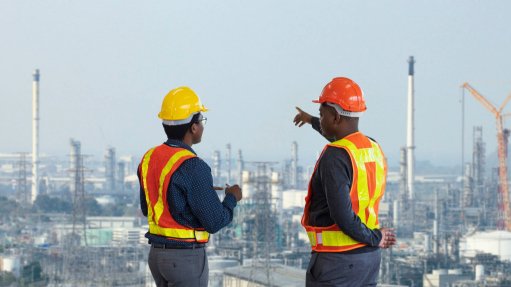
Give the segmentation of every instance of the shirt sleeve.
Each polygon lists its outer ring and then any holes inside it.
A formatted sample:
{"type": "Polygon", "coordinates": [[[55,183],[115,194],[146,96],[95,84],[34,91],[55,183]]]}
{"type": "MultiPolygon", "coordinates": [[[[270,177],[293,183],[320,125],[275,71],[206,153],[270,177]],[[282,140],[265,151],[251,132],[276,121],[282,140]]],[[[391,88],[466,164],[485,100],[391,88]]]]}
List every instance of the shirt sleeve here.
{"type": "Polygon", "coordinates": [[[230,223],[233,218],[233,211],[237,203],[235,197],[228,193],[224,198],[223,202],[220,201],[216,192],[213,188],[213,182],[210,167],[202,160],[198,158],[193,158],[184,162],[176,172],[182,175],[183,182],[176,184],[185,191],[186,200],[190,208],[192,213],[198,220],[204,229],[210,233],[215,233],[230,223]]]}
{"type": "Polygon", "coordinates": [[[330,142],[332,142],[336,140],[325,137],[322,133],[319,118],[317,117],[312,117],[311,120],[311,124],[312,128],[322,135],[322,136],[330,142]]]}
{"type": "Polygon", "coordinates": [[[350,196],[351,182],[353,172],[349,155],[345,150],[332,147],[328,147],[320,162],[319,169],[321,180],[326,196],[328,207],[329,205],[330,216],[343,232],[352,238],[360,242],[373,246],[378,246],[382,236],[381,232],[377,229],[372,230],[367,227],[353,210],[350,196]]]}
{"type": "Polygon", "coordinates": [[[137,175],[139,180],[140,190],[140,207],[143,215],[147,217],[148,211],[147,204],[145,196],[145,192],[144,192],[141,178],[140,171],[140,165],[139,168],[137,170],[137,175]]]}

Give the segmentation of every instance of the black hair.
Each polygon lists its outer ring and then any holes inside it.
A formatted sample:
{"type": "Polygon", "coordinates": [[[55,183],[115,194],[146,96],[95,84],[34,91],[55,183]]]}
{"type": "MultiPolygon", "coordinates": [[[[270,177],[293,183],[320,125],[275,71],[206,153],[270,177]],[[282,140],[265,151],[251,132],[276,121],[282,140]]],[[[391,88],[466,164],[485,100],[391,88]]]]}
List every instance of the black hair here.
{"type": "Polygon", "coordinates": [[[327,107],[333,114],[338,116],[342,118],[344,120],[342,121],[354,122],[358,122],[359,117],[350,117],[342,115],[338,113],[337,112],[335,108],[331,106],[326,103],[324,103],[320,104],[324,107],[327,107]]]}
{"type": "Polygon", "coordinates": [[[190,122],[186,124],[178,125],[168,125],[162,124],[166,135],[168,139],[180,140],[184,140],[183,139],[187,132],[191,127],[194,123],[198,123],[199,119],[200,113],[196,113],[198,114],[195,114],[190,122]]]}

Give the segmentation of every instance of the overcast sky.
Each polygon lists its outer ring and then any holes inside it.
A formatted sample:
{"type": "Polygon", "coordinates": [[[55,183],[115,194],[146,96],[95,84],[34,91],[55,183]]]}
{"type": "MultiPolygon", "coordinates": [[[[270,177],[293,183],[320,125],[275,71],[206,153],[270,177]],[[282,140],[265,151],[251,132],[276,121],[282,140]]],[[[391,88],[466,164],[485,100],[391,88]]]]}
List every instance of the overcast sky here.
{"type": "MultiPolygon", "coordinates": [[[[319,107],[310,101],[318,97],[324,85],[335,76],[347,76],[357,81],[365,92],[368,110],[361,120],[361,130],[380,142],[392,165],[397,163],[400,148],[406,143],[407,58],[412,54],[416,59],[416,160],[428,160],[438,165],[455,165],[460,163],[461,130],[460,85],[467,80],[492,102],[498,106],[511,91],[511,21],[509,17],[511,1],[290,1],[259,0],[255,1],[56,1],[0,0],[0,153],[31,151],[31,85],[33,69],[41,70],[40,149],[42,153],[64,155],[69,153],[69,137],[82,141],[82,151],[101,158],[107,146],[116,147],[118,155],[133,154],[137,159],[150,147],[161,143],[165,138],[157,115],[164,95],[172,88],[186,84],[196,91],[210,111],[202,143],[194,147],[201,157],[210,158],[215,149],[224,151],[226,143],[231,143],[234,153],[241,148],[247,160],[280,161],[290,157],[292,141],[298,141],[300,164],[311,164],[326,142],[310,128],[296,128],[292,123],[296,105],[316,115],[319,107]]],[[[466,156],[470,155],[472,144],[472,126],[482,124],[488,152],[496,150],[495,120],[479,103],[467,94],[466,156]]]]}

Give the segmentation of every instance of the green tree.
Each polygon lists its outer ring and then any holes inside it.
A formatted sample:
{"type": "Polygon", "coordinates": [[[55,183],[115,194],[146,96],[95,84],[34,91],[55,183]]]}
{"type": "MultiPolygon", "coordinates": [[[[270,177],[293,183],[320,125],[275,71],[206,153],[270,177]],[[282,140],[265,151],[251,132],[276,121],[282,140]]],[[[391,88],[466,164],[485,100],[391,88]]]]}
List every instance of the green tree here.
{"type": "Polygon", "coordinates": [[[4,222],[8,220],[17,213],[17,209],[21,207],[19,205],[18,203],[3,196],[0,196],[0,208],[1,212],[0,217],[1,221],[4,222]]]}
{"type": "Polygon", "coordinates": [[[37,197],[34,203],[34,208],[38,211],[46,213],[68,213],[72,212],[72,203],[66,200],[61,199],[56,197],[51,197],[47,195],[42,194],[37,197]]]}
{"type": "Polygon", "coordinates": [[[104,206],[103,207],[103,215],[108,216],[121,216],[125,215],[125,210],[126,206],[122,204],[108,204],[104,206]]]}
{"type": "Polygon", "coordinates": [[[0,286],[9,286],[16,281],[16,279],[13,273],[9,272],[0,272],[0,286]]]}
{"type": "Polygon", "coordinates": [[[85,201],[85,206],[86,214],[90,216],[99,216],[103,215],[103,210],[101,206],[94,198],[86,198],[85,201]]]}
{"type": "Polygon", "coordinates": [[[20,285],[23,286],[27,286],[36,285],[33,283],[44,283],[46,280],[42,273],[42,268],[39,261],[36,261],[32,262],[27,265],[23,266],[21,273],[20,280],[20,285]]]}

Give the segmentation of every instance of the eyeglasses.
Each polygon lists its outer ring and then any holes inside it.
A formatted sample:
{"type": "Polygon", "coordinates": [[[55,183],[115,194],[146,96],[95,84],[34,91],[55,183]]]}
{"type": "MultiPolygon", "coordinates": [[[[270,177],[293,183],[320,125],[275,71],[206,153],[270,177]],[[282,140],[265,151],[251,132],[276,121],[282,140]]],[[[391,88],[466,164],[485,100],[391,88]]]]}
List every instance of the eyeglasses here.
{"type": "Polygon", "coordinates": [[[202,123],[202,125],[205,125],[207,121],[207,118],[205,117],[203,117],[196,122],[197,123],[202,123]]]}

